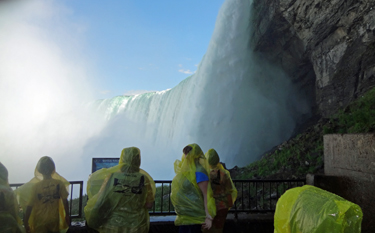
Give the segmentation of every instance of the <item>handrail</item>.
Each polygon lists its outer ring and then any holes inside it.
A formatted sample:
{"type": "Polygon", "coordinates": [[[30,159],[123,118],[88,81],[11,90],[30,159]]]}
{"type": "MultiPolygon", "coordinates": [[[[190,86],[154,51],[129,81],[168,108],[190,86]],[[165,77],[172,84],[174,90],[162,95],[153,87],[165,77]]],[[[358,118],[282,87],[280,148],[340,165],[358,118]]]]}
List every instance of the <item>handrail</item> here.
{"type": "Polygon", "coordinates": [[[18,187],[23,185],[25,183],[13,183],[15,184],[10,184],[9,183],[10,187],[15,187],[17,190],[18,187]]]}
{"type": "Polygon", "coordinates": [[[307,180],[303,179],[296,179],[292,180],[284,179],[276,180],[278,179],[261,180],[257,180],[233,180],[238,192],[237,199],[233,206],[228,212],[234,213],[236,217],[238,213],[242,212],[249,213],[255,213],[274,212],[276,208],[276,204],[281,195],[285,193],[288,189],[305,185],[307,180]]]}
{"type": "Polygon", "coordinates": [[[70,203],[69,214],[69,215],[71,219],[78,218],[82,218],[82,211],[83,193],[83,181],[69,181],[71,185],[70,200],[69,205],[70,203]],[[73,188],[74,184],[78,184],[80,185],[79,194],[78,212],[78,214],[76,215],[72,215],[73,196],[73,188]]]}
{"type": "MultiPolygon", "coordinates": [[[[70,219],[81,218],[83,217],[82,212],[83,193],[83,181],[69,181],[71,187],[70,188],[70,192],[69,209],[69,213],[70,219]],[[74,185],[78,185],[80,186],[79,191],[78,210],[78,214],[73,215],[72,213],[73,201],[73,197],[74,185]]],[[[12,183],[14,184],[9,184],[11,188],[15,188],[16,189],[24,184],[25,183],[12,183]]]]}
{"type": "Polygon", "coordinates": [[[152,210],[148,212],[151,215],[176,215],[173,205],[172,206],[170,198],[171,190],[171,185],[172,181],[170,180],[154,180],[154,181],[156,185],[161,184],[161,186],[156,188],[155,201],[152,208],[152,210]],[[167,184],[167,190],[165,194],[164,184],[167,184]],[[167,196],[169,201],[165,202],[164,201],[164,197],[167,196]]]}
{"type": "MultiPolygon", "coordinates": [[[[233,180],[238,192],[238,198],[229,212],[233,213],[237,216],[239,212],[251,213],[274,212],[275,210],[277,201],[284,192],[290,188],[302,186],[307,183],[305,179],[269,179],[265,180],[257,179],[248,180],[243,179],[239,180],[233,180]]],[[[160,184],[156,191],[155,201],[151,211],[149,211],[149,215],[176,215],[170,199],[172,180],[155,180],[156,185],[160,184]],[[164,200],[168,197],[167,201],[164,200]]]]}
{"type": "MultiPolygon", "coordinates": [[[[236,217],[239,212],[251,213],[274,212],[275,210],[277,201],[285,191],[291,188],[302,186],[307,183],[305,179],[297,179],[293,180],[287,179],[269,179],[265,180],[257,179],[248,180],[243,179],[239,180],[233,180],[238,192],[237,199],[229,212],[234,213],[236,217]]],[[[155,180],[156,186],[158,186],[156,190],[155,201],[152,208],[149,212],[150,215],[158,216],[163,215],[176,215],[170,198],[172,181],[170,180],[155,180]]],[[[71,187],[69,206],[69,214],[71,219],[82,218],[83,188],[83,181],[70,181],[71,187]],[[73,197],[74,185],[79,185],[78,214],[73,215],[72,211],[73,207],[73,197]]],[[[18,188],[23,183],[17,183],[15,184],[10,184],[10,187],[18,188]]]]}

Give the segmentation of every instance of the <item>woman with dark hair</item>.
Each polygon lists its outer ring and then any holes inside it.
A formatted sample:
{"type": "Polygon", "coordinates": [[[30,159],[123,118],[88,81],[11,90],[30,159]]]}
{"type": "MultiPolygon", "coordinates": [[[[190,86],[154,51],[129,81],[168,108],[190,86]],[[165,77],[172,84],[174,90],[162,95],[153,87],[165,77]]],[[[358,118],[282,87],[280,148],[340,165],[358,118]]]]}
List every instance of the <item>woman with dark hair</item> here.
{"type": "Polygon", "coordinates": [[[67,198],[69,194],[67,190],[69,182],[58,174],[55,170],[55,165],[53,159],[47,156],[44,156],[39,160],[35,170],[35,177],[27,183],[16,190],[21,206],[25,209],[24,225],[28,233],[59,233],[66,232],[68,229],[70,224],[68,203],[67,198]]]}
{"type": "Polygon", "coordinates": [[[135,147],[129,147],[122,150],[119,164],[111,168],[98,170],[97,172],[93,173],[88,182],[88,187],[91,191],[96,190],[89,187],[101,180],[101,178],[105,177],[102,185],[99,191],[92,196],[84,209],[88,226],[97,230],[101,233],[147,233],[149,230],[149,216],[148,209],[152,207],[155,197],[155,183],[149,174],[140,168],[141,161],[140,150],[135,147]]]}
{"type": "Polygon", "coordinates": [[[179,233],[190,233],[201,232],[201,228],[208,229],[211,227],[212,221],[216,214],[215,203],[213,196],[208,174],[209,168],[208,163],[199,145],[195,144],[190,144],[183,149],[183,155],[181,161],[176,159],[174,166],[176,175],[172,182],[172,187],[171,200],[177,214],[175,225],[179,226],[179,233]]]}

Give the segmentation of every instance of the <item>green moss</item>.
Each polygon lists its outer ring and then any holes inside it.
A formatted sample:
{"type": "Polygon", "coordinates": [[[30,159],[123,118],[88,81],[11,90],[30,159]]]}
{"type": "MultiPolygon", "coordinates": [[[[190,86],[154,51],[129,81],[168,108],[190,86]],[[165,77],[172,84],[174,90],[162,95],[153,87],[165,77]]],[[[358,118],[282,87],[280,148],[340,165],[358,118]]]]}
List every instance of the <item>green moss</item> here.
{"type": "Polygon", "coordinates": [[[375,89],[372,89],[353,103],[343,110],[340,110],[335,116],[338,120],[334,126],[336,128],[338,128],[339,133],[360,133],[373,132],[375,128],[375,89]]]}

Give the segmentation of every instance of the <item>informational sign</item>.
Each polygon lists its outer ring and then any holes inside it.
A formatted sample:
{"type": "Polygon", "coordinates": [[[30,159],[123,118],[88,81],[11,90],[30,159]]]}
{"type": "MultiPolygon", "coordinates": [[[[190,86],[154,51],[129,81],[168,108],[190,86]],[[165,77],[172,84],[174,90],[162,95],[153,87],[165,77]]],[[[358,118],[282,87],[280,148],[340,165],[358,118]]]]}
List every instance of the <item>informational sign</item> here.
{"type": "Polygon", "coordinates": [[[118,165],[119,161],[119,158],[93,158],[92,161],[92,173],[103,168],[109,168],[118,165]]]}

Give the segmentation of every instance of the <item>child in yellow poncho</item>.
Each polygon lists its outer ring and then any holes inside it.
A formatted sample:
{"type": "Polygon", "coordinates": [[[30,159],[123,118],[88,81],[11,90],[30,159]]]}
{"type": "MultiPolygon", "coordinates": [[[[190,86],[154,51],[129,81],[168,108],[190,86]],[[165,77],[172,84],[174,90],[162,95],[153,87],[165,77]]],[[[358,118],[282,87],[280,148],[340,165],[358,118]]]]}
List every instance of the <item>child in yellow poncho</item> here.
{"type": "Polygon", "coordinates": [[[38,162],[35,172],[35,177],[30,181],[17,189],[17,195],[19,195],[20,204],[26,211],[24,219],[24,223],[27,233],[59,233],[66,232],[68,229],[70,224],[68,203],[67,198],[69,194],[67,190],[69,182],[58,174],[56,173],[54,161],[49,156],[43,156],[38,162]]]}

